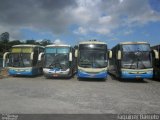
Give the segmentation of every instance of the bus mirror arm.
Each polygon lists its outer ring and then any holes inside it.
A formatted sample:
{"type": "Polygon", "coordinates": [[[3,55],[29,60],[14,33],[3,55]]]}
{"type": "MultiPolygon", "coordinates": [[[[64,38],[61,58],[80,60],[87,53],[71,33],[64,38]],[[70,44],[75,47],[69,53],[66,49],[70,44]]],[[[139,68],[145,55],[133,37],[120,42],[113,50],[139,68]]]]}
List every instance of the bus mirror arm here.
{"type": "Polygon", "coordinates": [[[76,48],[75,53],[75,57],[78,57],[78,50],[76,48]]]}
{"type": "Polygon", "coordinates": [[[117,59],[120,60],[121,60],[122,56],[122,54],[120,50],[119,50],[117,55],[117,59]]]}
{"type": "Polygon", "coordinates": [[[30,56],[30,59],[33,60],[33,58],[34,52],[32,52],[30,56]]]}
{"type": "Polygon", "coordinates": [[[38,61],[41,61],[42,60],[42,56],[45,54],[42,52],[41,52],[38,57],[38,61]]]}
{"type": "Polygon", "coordinates": [[[3,56],[3,67],[6,67],[5,62],[6,64],[6,58],[8,54],[9,56],[10,52],[5,52],[3,56]]]}
{"type": "Polygon", "coordinates": [[[69,56],[69,61],[72,61],[72,53],[70,51],[69,56]]]}
{"type": "Polygon", "coordinates": [[[157,50],[153,50],[155,57],[155,59],[159,59],[159,55],[157,50]]]}
{"type": "Polygon", "coordinates": [[[112,56],[112,52],[113,51],[109,50],[109,57],[111,60],[112,56]]]}

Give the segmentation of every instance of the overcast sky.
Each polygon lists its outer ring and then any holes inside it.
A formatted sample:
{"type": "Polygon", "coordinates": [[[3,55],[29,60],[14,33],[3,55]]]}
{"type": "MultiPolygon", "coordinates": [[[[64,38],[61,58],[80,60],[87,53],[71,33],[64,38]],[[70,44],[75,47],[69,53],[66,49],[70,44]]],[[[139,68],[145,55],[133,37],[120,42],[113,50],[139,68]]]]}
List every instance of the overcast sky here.
{"type": "Polygon", "coordinates": [[[0,0],[0,33],[9,32],[10,36],[10,40],[14,40],[18,39],[20,40],[33,39],[37,40],[48,39],[54,41],[74,45],[80,41],[92,39],[96,39],[107,42],[110,48],[118,43],[124,41],[147,41],[153,45],[160,44],[160,0],[0,0]]]}

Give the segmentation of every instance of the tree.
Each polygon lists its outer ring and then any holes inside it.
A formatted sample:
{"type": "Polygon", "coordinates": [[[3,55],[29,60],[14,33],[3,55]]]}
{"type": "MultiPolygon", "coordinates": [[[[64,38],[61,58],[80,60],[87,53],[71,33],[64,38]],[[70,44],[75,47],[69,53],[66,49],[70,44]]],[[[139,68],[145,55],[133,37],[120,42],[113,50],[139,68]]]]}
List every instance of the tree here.
{"type": "Polygon", "coordinates": [[[36,44],[36,41],[34,40],[26,40],[26,44],[36,44]]]}
{"type": "Polygon", "coordinates": [[[9,33],[7,32],[5,32],[1,34],[0,37],[0,53],[3,54],[5,52],[9,50],[9,44],[8,46],[9,38],[9,33]]]}
{"type": "Polygon", "coordinates": [[[21,44],[23,43],[19,40],[12,40],[14,41],[10,41],[9,44],[11,46],[21,44]]]}
{"type": "Polygon", "coordinates": [[[44,46],[52,44],[51,40],[45,39],[44,39],[40,42],[41,43],[39,44],[44,46]]]}
{"type": "Polygon", "coordinates": [[[0,39],[2,43],[8,43],[9,41],[9,33],[7,32],[5,32],[0,35],[0,39]]]}

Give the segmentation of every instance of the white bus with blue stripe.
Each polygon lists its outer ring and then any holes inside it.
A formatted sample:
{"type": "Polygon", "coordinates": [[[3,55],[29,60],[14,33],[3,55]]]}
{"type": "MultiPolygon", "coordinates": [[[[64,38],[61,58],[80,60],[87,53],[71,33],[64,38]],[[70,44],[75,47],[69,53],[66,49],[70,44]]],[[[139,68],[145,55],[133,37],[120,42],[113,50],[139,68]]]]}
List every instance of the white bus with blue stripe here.
{"type": "Polygon", "coordinates": [[[74,49],[69,45],[58,44],[54,44],[52,45],[47,45],[45,48],[45,64],[43,70],[44,76],[47,78],[56,78],[60,77],[69,78],[75,73],[76,69],[75,61],[74,56],[74,49]]]}
{"type": "Polygon", "coordinates": [[[6,52],[3,56],[3,67],[6,67],[8,70],[9,75],[14,76],[31,76],[38,75],[43,73],[42,69],[43,65],[43,59],[42,59],[38,57],[42,57],[44,51],[44,47],[37,45],[32,45],[22,44],[20,45],[16,45],[12,46],[11,51],[12,52],[6,52]]]}
{"type": "Polygon", "coordinates": [[[75,53],[76,56],[78,61],[77,62],[78,66],[78,70],[77,77],[80,78],[97,78],[106,79],[107,77],[107,45],[106,43],[94,40],[90,40],[92,41],[87,41],[81,42],[79,43],[78,48],[75,53]]]}
{"type": "Polygon", "coordinates": [[[139,79],[152,78],[153,76],[152,56],[152,53],[150,48],[150,44],[146,42],[124,42],[120,43],[111,49],[112,53],[113,54],[111,59],[109,59],[109,73],[110,73],[114,75],[119,78],[126,79],[139,79]]]}

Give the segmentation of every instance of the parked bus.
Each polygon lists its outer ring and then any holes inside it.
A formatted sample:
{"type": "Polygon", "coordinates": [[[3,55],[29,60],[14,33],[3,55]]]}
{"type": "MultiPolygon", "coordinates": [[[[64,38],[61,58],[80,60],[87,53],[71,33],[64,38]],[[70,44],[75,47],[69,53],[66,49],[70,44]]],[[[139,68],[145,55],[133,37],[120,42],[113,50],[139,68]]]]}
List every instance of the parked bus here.
{"type": "Polygon", "coordinates": [[[28,76],[32,76],[36,75],[41,74],[43,73],[42,69],[43,65],[43,59],[39,60],[38,61],[38,57],[42,57],[44,51],[44,47],[37,45],[27,45],[23,44],[21,45],[16,45],[12,46],[11,51],[12,52],[8,52],[4,53],[3,58],[3,67],[7,67],[9,75],[13,76],[24,75],[28,76]]]}
{"type": "Polygon", "coordinates": [[[78,79],[81,78],[97,78],[106,79],[107,77],[107,45],[106,43],[94,40],[89,40],[91,41],[87,41],[81,42],[79,43],[78,48],[75,53],[75,55],[77,58],[78,71],[77,75],[78,79]]]}
{"type": "Polygon", "coordinates": [[[0,73],[1,71],[1,70],[3,66],[3,58],[0,58],[0,73]]]}
{"type": "Polygon", "coordinates": [[[156,46],[151,47],[153,51],[153,78],[156,79],[160,79],[160,57],[159,59],[160,53],[160,45],[156,45],[156,46]],[[154,55],[155,49],[157,52],[157,56],[155,53],[154,55]]]}
{"type": "Polygon", "coordinates": [[[45,48],[45,64],[43,70],[44,75],[46,78],[57,77],[65,77],[69,78],[70,77],[76,72],[76,68],[74,56],[74,48],[73,48],[69,45],[58,45],[54,44],[56,45],[47,45],[45,48]]]}
{"type": "Polygon", "coordinates": [[[114,75],[119,78],[126,79],[124,78],[133,79],[137,78],[141,79],[148,78],[152,78],[153,76],[152,56],[152,53],[150,48],[150,44],[149,44],[146,42],[123,42],[121,43],[120,43],[111,49],[111,50],[113,54],[111,59],[109,59],[109,73],[110,73],[114,75]]]}

